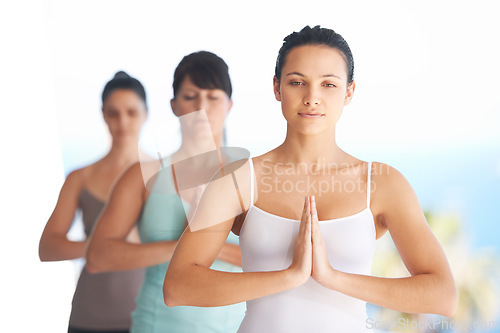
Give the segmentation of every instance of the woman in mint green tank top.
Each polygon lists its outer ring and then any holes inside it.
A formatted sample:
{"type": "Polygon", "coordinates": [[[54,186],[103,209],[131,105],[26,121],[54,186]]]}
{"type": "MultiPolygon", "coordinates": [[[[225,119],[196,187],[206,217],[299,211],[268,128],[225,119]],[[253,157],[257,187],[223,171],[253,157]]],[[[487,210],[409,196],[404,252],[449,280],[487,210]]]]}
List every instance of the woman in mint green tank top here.
{"type": "MultiPolygon", "coordinates": [[[[218,169],[225,156],[218,149],[223,141],[224,121],[232,105],[231,97],[232,89],[226,63],[213,53],[201,51],[185,56],[176,68],[173,85],[174,96],[171,102],[173,112],[180,119],[182,138],[181,148],[172,155],[159,161],[136,163],[126,171],[116,184],[108,204],[100,218],[93,233],[87,253],[87,266],[94,272],[123,270],[146,267],[145,279],[136,301],[137,307],[132,314],[132,333],[233,332],[237,330],[244,315],[245,303],[212,308],[204,307],[167,307],[164,302],[162,289],[166,271],[178,239],[185,229],[187,218],[194,210],[202,188],[218,169]],[[141,244],[134,244],[126,241],[126,233],[135,226],[139,228],[141,244]]],[[[230,235],[211,268],[233,272],[241,272],[241,256],[236,235],[230,235]]]]}

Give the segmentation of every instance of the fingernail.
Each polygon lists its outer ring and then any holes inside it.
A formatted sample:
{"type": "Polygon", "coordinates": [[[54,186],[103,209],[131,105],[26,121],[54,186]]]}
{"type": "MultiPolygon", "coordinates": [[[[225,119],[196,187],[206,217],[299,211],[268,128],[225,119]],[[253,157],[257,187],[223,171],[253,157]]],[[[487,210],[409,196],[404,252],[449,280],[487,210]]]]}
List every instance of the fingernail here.
{"type": "Polygon", "coordinates": [[[312,201],[315,201],[315,197],[316,196],[312,195],[312,201]]]}

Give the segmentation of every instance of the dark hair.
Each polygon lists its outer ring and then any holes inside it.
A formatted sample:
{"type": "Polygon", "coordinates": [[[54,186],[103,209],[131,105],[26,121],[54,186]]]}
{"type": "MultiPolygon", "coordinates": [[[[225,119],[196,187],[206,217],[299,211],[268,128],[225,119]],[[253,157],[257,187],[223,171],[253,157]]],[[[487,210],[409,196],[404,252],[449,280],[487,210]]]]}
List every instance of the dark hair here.
{"type": "Polygon", "coordinates": [[[114,76],[112,80],[110,80],[105,86],[102,95],[102,100],[103,104],[108,97],[117,89],[125,89],[134,91],[143,101],[147,108],[146,97],[146,93],[144,87],[139,80],[132,77],[123,71],[118,71],[114,76]]]}
{"type": "Polygon", "coordinates": [[[354,62],[352,53],[347,43],[342,36],[331,29],[322,28],[318,25],[312,28],[306,25],[300,32],[294,32],[284,38],[284,42],[279,51],[278,57],[276,62],[275,73],[277,79],[280,80],[282,69],[285,63],[288,53],[295,47],[307,45],[325,45],[339,50],[342,54],[346,63],[347,78],[347,82],[350,83],[353,81],[354,69],[354,62]]]}
{"type": "Polygon", "coordinates": [[[187,75],[189,76],[192,82],[198,87],[202,89],[220,89],[226,92],[229,98],[232,96],[232,87],[227,65],[223,59],[212,53],[207,51],[199,51],[185,56],[178,65],[174,73],[173,88],[174,98],[176,97],[181,84],[187,75]]]}

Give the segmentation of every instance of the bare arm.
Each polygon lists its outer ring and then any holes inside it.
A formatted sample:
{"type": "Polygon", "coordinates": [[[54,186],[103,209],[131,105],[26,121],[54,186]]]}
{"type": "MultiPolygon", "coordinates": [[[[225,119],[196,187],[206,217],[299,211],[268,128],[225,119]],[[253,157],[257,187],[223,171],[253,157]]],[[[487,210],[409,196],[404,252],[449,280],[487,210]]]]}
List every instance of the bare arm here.
{"type": "Polygon", "coordinates": [[[45,227],[39,243],[39,256],[41,261],[54,261],[74,259],[79,258],[84,256],[86,243],[85,241],[70,241],[67,237],[68,230],[70,229],[78,204],[78,199],[82,186],[81,176],[80,174],[81,170],[76,170],[69,174],[61,190],[56,206],[45,227]]]}
{"type": "MultiPolygon", "coordinates": [[[[204,192],[197,212],[194,219],[181,237],[166,274],[163,288],[165,303],[169,306],[183,305],[202,306],[221,306],[240,302],[272,294],[296,287],[306,281],[310,275],[311,267],[310,221],[302,221],[293,262],[289,269],[279,271],[234,273],[211,270],[210,267],[220,251],[233,225],[234,217],[241,214],[238,196],[231,175],[227,175],[223,178],[209,184],[204,192]],[[309,238],[309,243],[303,240],[309,238]]],[[[244,205],[248,209],[251,199],[249,195],[249,164],[235,172],[244,205]]]]}
{"type": "MultiPolygon", "coordinates": [[[[242,266],[241,253],[240,246],[226,242],[221,249],[218,255],[217,259],[227,262],[233,265],[241,267],[242,266]]],[[[204,185],[197,187],[195,194],[192,199],[190,203],[191,208],[187,215],[187,222],[191,221],[198,206],[200,202],[201,196],[205,187],[204,185]]]]}
{"type": "Polygon", "coordinates": [[[89,272],[115,271],[126,270],[151,266],[170,261],[177,241],[165,241],[139,244],[127,241],[127,236],[135,225],[143,207],[145,189],[140,164],[136,163],[129,168],[118,181],[113,190],[109,201],[97,222],[92,233],[86,257],[89,272]]]}
{"type": "MultiPolygon", "coordinates": [[[[429,227],[426,221],[415,194],[408,182],[397,170],[387,166],[376,168],[380,174],[374,174],[373,178],[376,189],[373,193],[373,202],[372,207],[379,207],[379,217],[391,235],[403,261],[412,277],[398,278],[385,278],[352,274],[336,271],[328,263],[329,269],[317,269],[322,272],[322,276],[312,276],[320,283],[326,287],[356,298],[387,308],[408,313],[433,313],[452,317],[457,306],[458,298],[452,274],[444,253],[429,227]]],[[[313,245],[317,237],[321,237],[317,223],[313,222],[313,245]]],[[[313,246],[313,253],[324,251],[313,246]]],[[[313,263],[313,273],[315,268],[313,263]]]]}

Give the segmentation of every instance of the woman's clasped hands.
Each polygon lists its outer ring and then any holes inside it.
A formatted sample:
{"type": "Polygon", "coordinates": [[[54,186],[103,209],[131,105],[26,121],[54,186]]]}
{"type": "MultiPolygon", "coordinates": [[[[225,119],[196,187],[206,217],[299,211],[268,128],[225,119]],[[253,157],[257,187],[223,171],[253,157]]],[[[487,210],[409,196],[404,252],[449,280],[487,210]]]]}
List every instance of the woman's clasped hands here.
{"type": "Polygon", "coordinates": [[[332,279],[335,272],[329,262],[323,237],[322,237],[318,219],[315,196],[306,196],[300,223],[299,232],[295,244],[292,263],[288,269],[296,280],[298,285],[305,283],[311,277],[319,283],[324,284],[327,280],[332,279]]]}

